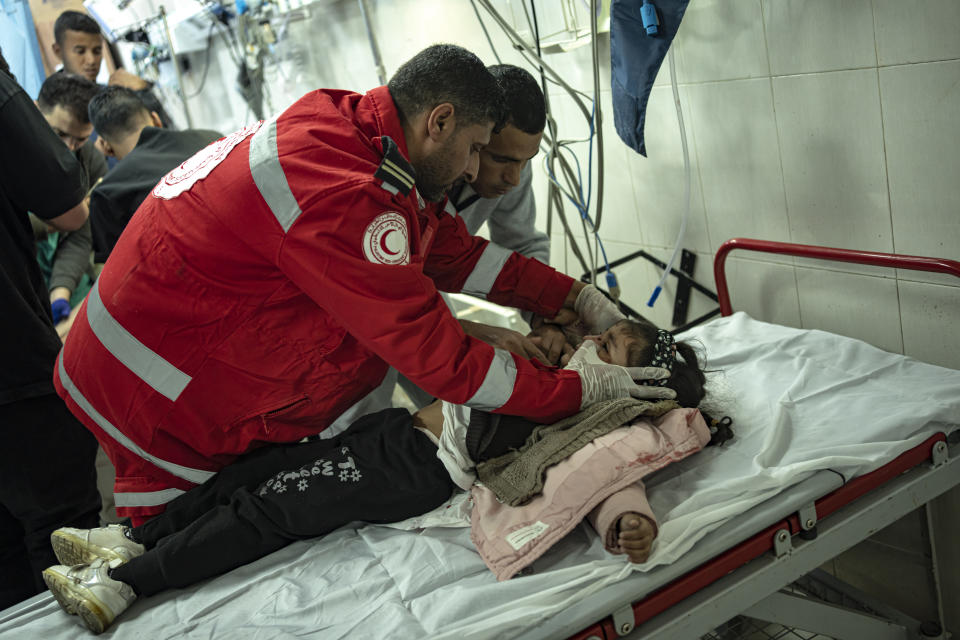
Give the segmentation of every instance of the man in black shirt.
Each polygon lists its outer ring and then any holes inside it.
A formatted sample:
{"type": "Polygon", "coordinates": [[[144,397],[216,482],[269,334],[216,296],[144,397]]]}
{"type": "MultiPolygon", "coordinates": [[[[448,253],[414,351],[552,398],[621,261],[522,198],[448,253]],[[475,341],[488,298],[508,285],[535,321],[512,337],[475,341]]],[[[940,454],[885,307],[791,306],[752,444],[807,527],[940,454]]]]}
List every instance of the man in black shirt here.
{"type": "Polygon", "coordinates": [[[88,108],[91,121],[101,137],[101,148],[121,161],[91,193],[90,214],[96,262],[104,262],[107,258],[133,214],[163,176],[222,135],[214,131],[200,130],[173,131],[161,128],[159,114],[148,110],[136,92],[124,87],[111,86],[102,90],[91,100],[88,108]]]}
{"type": "MultiPolygon", "coordinates": [[[[88,138],[94,129],[88,117],[87,106],[99,87],[84,77],[67,73],[59,73],[51,76],[42,84],[38,97],[37,104],[46,121],[57,135],[76,156],[81,165],[86,183],[92,186],[107,173],[107,164],[103,155],[88,138]]],[[[38,234],[38,256],[50,294],[50,301],[55,324],[67,318],[73,306],[81,301],[90,287],[91,279],[88,274],[91,268],[92,237],[89,222],[78,230],[70,233],[38,234]]]]}
{"type": "Polygon", "coordinates": [[[74,230],[82,226],[88,214],[84,199],[87,189],[78,160],[53,132],[36,107],[14,80],[0,54],[0,188],[0,332],[0,425],[4,438],[0,458],[0,610],[43,590],[41,571],[56,561],[48,537],[53,530],[72,522],[97,526],[100,506],[94,462],[97,445],[92,435],[71,415],[52,387],[53,367],[61,344],[52,324],[51,311],[36,258],[35,245],[27,213],[28,209],[56,229],[74,230]]]}

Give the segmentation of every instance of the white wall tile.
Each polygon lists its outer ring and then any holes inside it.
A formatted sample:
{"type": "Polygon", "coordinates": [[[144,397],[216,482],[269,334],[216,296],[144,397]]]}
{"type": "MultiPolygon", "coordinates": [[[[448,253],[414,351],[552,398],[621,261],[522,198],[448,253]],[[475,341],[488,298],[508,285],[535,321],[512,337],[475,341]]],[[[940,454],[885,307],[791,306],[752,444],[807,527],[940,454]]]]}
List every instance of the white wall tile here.
{"type": "MultiPolygon", "coordinates": [[[[601,99],[604,168],[603,179],[603,206],[600,219],[600,229],[601,237],[639,244],[642,240],[632,182],[631,168],[626,161],[626,154],[631,152],[616,134],[612,117],[611,92],[602,92],[601,99]]],[[[572,99],[566,96],[556,96],[551,99],[551,108],[557,121],[559,140],[581,140],[589,137],[589,124],[572,99]]],[[[600,150],[595,138],[592,162],[592,183],[588,183],[589,148],[587,142],[576,142],[568,146],[579,158],[583,197],[590,199],[589,214],[595,221],[598,196],[600,150]]],[[[581,234],[581,226],[577,209],[565,196],[563,200],[568,222],[581,234]]],[[[562,175],[558,164],[555,169],[563,189],[570,189],[570,185],[562,175]]],[[[569,153],[562,153],[576,173],[577,168],[569,153]]],[[[539,157],[537,161],[542,171],[543,161],[539,157]]]]}
{"type": "Polygon", "coordinates": [[[769,71],[763,33],[763,21],[759,0],[740,0],[734,3],[727,0],[699,0],[689,4],[673,44],[678,54],[678,75],[682,83],[701,82],[767,76],[769,71]]]}
{"type": "MultiPolygon", "coordinates": [[[[572,275],[567,268],[566,239],[561,235],[551,235],[550,240],[550,262],[552,267],[561,272],[572,275]]],[[[579,274],[573,277],[579,278],[579,274]]]]}
{"type": "MultiPolygon", "coordinates": [[[[548,200],[547,196],[549,183],[546,173],[542,167],[542,153],[531,160],[533,176],[532,183],[536,207],[536,228],[546,233],[548,232],[548,200]]],[[[550,236],[562,236],[563,230],[554,211],[552,222],[549,229],[550,236]]]]}
{"type": "Polygon", "coordinates": [[[707,227],[713,251],[726,240],[735,237],[748,237],[782,241],[790,240],[786,211],[770,79],[758,79],[692,85],[686,88],[690,104],[690,117],[700,173],[707,227]]]}
{"type": "MultiPolygon", "coordinates": [[[[889,252],[893,249],[891,232],[877,74],[875,69],[773,78],[773,84],[788,214],[792,241],[800,243],[889,252]]],[[[844,266],[840,269],[855,271],[871,268],[844,266]]]]}
{"type": "Polygon", "coordinates": [[[830,0],[764,0],[762,5],[771,72],[773,76],[876,66],[871,0],[845,0],[841,3],[830,0]]]}
{"type": "MultiPolygon", "coordinates": [[[[586,45],[560,53],[544,53],[543,58],[545,63],[562,77],[563,81],[575,89],[586,93],[592,96],[594,92],[592,58],[591,46],[586,45]]],[[[609,33],[599,33],[598,38],[598,60],[601,91],[611,91],[610,40],[609,33]]],[[[561,95],[566,93],[563,88],[551,83],[548,87],[548,92],[552,95],[561,95]]]]}
{"type": "MultiPolygon", "coordinates": [[[[633,166],[628,163],[627,157],[637,154],[623,142],[616,132],[613,116],[611,92],[603,92],[600,97],[603,116],[602,128],[604,149],[603,204],[599,226],[601,238],[633,243],[650,242],[649,237],[642,232],[633,182],[634,178],[633,166]]],[[[594,156],[593,208],[591,215],[596,211],[595,205],[599,180],[596,150],[594,156]]]]}
{"type": "MultiPolygon", "coordinates": [[[[645,246],[673,247],[680,225],[684,206],[684,166],[681,139],[671,87],[653,87],[648,104],[645,127],[647,158],[626,147],[626,164],[631,173],[636,201],[635,210],[645,246]]],[[[679,87],[691,168],[691,212],[685,236],[684,249],[708,253],[712,250],[707,232],[703,201],[690,107],[686,86],[679,87]]]]}
{"type": "Polygon", "coordinates": [[[859,339],[885,350],[896,353],[903,353],[896,279],[808,268],[797,266],[796,271],[802,323],[803,328],[823,330],[859,339]]]}
{"type": "MultiPolygon", "coordinates": [[[[884,68],[880,70],[880,85],[888,166],[895,249],[899,253],[960,259],[960,130],[960,60],[884,68]]],[[[914,272],[908,278],[954,284],[957,279],[914,272]]]]}
{"type": "Polygon", "coordinates": [[[889,65],[956,58],[960,57],[960,3],[955,0],[925,0],[921,3],[904,2],[900,0],[873,0],[877,53],[880,65],[889,65]]]}
{"type": "Polygon", "coordinates": [[[903,326],[904,353],[925,362],[960,370],[960,342],[957,338],[957,329],[960,324],[960,286],[944,286],[933,284],[899,281],[899,288],[901,315],[903,326]]]}
{"type": "Polygon", "coordinates": [[[733,310],[745,312],[757,320],[800,328],[801,322],[794,266],[749,259],[728,257],[725,270],[733,310]]]}

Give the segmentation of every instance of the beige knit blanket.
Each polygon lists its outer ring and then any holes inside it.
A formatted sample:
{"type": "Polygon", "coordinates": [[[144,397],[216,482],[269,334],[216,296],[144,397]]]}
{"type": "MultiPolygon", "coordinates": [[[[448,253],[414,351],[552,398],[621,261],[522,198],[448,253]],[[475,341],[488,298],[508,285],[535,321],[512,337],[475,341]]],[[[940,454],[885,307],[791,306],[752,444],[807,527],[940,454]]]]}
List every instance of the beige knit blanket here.
{"type": "Polygon", "coordinates": [[[477,464],[477,479],[491,490],[501,502],[513,506],[523,505],[542,491],[544,476],[549,467],[555,465],[596,438],[629,423],[640,416],[655,418],[679,406],[674,400],[648,401],[629,398],[595,403],[576,414],[551,425],[537,426],[521,448],[477,464]]]}

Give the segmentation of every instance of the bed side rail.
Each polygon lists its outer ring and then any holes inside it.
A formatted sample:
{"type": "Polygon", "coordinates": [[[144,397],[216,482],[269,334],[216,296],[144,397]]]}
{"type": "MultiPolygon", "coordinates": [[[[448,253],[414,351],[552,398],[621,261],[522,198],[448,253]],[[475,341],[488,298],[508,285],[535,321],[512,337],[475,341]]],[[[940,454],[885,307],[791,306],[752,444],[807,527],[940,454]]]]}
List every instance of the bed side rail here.
{"type": "Polygon", "coordinates": [[[951,274],[960,278],[960,261],[939,258],[865,251],[770,241],[746,238],[734,238],[723,243],[717,250],[714,261],[714,273],[721,314],[727,316],[733,313],[725,273],[725,264],[728,254],[735,249],[744,250],[872,265],[895,268],[951,274]]]}
{"type": "MultiPolygon", "coordinates": [[[[625,627],[622,622],[625,611],[619,611],[621,622],[614,622],[614,615],[608,616],[571,636],[567,640],[611,640],[627,634],[631,631],[735,570],[777,547],[777,538],[783,533],[793,535],[802,533],[804,528],[798,517],[794,514],[781,519],[679,578],[631,604],[632,614],[625,627]]],[[[935,463],[945,448],[946,434],[937,433],[876,470],[847,482],[846,484],[816,501],[817,518],[822,519],[867,493],[880,487],[886,482],[927,461],[935,463]]]]}

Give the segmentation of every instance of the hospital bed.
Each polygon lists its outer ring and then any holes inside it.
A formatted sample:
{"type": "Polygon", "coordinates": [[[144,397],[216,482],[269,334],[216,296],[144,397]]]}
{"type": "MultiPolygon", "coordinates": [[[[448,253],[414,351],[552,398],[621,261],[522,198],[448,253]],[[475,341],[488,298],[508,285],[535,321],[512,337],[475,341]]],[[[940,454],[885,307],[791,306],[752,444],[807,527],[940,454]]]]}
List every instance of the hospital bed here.
{"type": "MultiPolygon", "coordinates": [[[[710,448],[657,472],[646,480],[650,501],[660,520],[660,533],[648,563],[637,568],[603,550],[599,537],[584,523],[520,576],[499,584],[474,551],[465,522],[471,505],[461,493],[435,511],[393,526],[349,525],[320,540],[298,542],[256,562],[204,583],[135,603],[103,637],[184,638],[571,638],[575,639],[732,637],[715,631],[737,615],[777,621],[840,638],[937,638],[936,625],[922,625],[815,571],[819,565],[960,483],[960,373],[880,350],[852,338],[758,322],[731,310],[723,266],[730,251],[742,249],[960,274],[959,262],[737,239],[722,245],[714,261],[722,317],[683,333],[682,339],[699,341],[707,352],[711,394],[726,399],[737,439],[720,448],[710,448]],[[841,608],[829,594],[843,592],[853,607],[841,608]]],[[[64,615],[50,594],[42,594],[0,613],[0,638],[74,639],[86,633],[75,617],[64,615]]]]}

